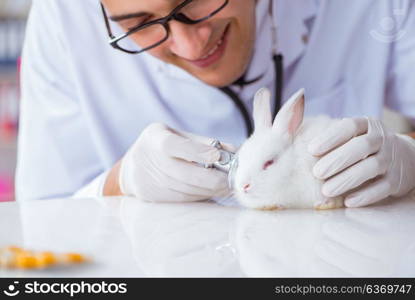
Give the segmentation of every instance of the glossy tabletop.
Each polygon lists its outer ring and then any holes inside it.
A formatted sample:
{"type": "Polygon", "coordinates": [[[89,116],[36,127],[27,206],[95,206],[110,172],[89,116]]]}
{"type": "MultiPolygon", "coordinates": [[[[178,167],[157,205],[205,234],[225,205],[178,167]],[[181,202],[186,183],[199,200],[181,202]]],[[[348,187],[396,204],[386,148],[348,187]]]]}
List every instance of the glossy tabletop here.
{"type": "Polygon", "coordinates": [[[133,198],[65,199],[16,203],[0,203],[0,247],[14,245],[36,250],[47,250],[59,252],[80,252],[91,257],[93,262],[82,266],[32,271],[0,270],[0,277],[28,276],[39,277],[140,277],[148,276],[179,277],[338,277],[415,277],[415,197],[407,197],[403,199],[391,199],[372,207],[355,209],[340,209],[328,211],[300,210],[268,211],[253,211],[234,206],[226,206],[213,202],[170,204],[145,203],[133,198]]]}

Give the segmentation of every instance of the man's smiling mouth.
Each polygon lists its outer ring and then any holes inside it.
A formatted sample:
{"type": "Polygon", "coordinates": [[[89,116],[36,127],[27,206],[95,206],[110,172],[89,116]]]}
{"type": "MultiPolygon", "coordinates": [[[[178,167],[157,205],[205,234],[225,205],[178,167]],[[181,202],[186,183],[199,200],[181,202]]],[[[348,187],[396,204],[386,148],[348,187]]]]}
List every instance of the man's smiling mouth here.
{"type": "Polygon", "coordinates": [[[187,60],[187,61],[200,68],[205,68],[212,65],[213,64],[219,60],[222,56],[224,54],[227,43],[227,39],[229,35],[229,31],[230,25],[228,25],[225,29],[224,33],[221,37],[211,49],[203,56],[199,59],[195,60],[187,60]]]}

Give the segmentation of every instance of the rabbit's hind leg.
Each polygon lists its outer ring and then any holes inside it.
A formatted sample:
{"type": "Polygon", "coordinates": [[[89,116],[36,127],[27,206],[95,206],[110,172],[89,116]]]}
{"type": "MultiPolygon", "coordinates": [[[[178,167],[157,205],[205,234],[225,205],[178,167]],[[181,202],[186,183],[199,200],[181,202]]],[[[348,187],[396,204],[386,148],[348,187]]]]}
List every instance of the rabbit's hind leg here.
{"type": "Polygon", "coordinates": [[[257,210],[267,211],[280,210],[284,210],[285,208],[284,206],[278,205],[269,205],[271,206],[266,206],[258,208],[257,210]]]}
{"type": "Polygon", "coordinates": [[[344,207],[344,201],[343,197],[334,197],[332,198],[326,198],[319,202],[315,203],[314,208],[317,210],[324,210],[340,208],[344,207]]]}

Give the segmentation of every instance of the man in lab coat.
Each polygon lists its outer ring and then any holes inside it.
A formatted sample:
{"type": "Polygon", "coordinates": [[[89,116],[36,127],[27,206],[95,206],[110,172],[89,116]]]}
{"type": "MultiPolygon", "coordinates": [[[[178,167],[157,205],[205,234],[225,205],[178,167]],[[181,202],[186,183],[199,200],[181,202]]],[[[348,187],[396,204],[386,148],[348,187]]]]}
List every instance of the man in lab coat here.
{"type": "Polygon", "coordinates": [[[390,196],[404,195],[415,187],[415,144],[409,136],[390,134],[379,120],[385,105],[415,120],[415,3],[411,1],[385,0],[343,1],[313,0],[272,0],[272,6],[269,0],[203,0],[184,1],[102,0],[102,9],[98,0],[34,0],[29,20],[23,57],[21,119],[17,174],[17,198],[23,200],[75,196],[127,195],[150,201],[195,201],[227,194],[226,176],[219,171],[199,166],[218,160],[219,152],[209,144],[215,139],[228,143],[224,147],[232,151],[245,140],[250,127],[253,94],[261,87],[276,88],[276,76],[272,58],[274,49],[283,56],[284,84],[282,94],[284,100],[301,86],[307,90],[305,115],[325,114],[345,120],[315,139],[309,146],[309,152],[321,158],[313,170],[316,177],[326,180],[322,191],[328,198],[355,190],[347,197],[346,205],[351,207],[368,205],[390,196]],[[107,45],[110,37],[113,47],[107,45]]]}

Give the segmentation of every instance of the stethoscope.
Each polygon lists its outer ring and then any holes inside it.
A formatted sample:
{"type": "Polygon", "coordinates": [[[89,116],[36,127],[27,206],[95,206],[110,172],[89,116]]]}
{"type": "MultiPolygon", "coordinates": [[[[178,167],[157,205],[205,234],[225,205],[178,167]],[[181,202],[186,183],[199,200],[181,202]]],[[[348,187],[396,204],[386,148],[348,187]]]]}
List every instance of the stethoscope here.
{"type": "MultiPolygon", "coordinates": [[[[273,15],[273,0],[269,0],[269,16],[271,17],[272,51],[272,60],[274,65],[275,79],[274,106],[273,117],[275,117],[281,107],[283,86],[284,81],[283,74],[283,55],[278,50],[278,32],[273,15]]],[[[228,174],[228,182],[229,188],[233,189],[234,176],[238,165],[238,157],[237,153],[226,151],[218,140],[214,140],[211,145],[219,150],[221,155],[219,161],[215,163],[205,165],[204,168],[214,168],[219,170],[228,174]]],[[[232,90],[231,86],[236,85],[242,87],[258,81],[263,76],[247,81],[243,75],[242,77],[235,82],[230,86],[221,88],[219,89],[227,95],[234,103],[243,117],[246,129],[246,133],[248,137],[253,133],[253,125],[249,113],[240,97],[232,90]]]]}
{"type": "MultiPolygon", "coordinates": [[[[284,81],[283,74],[283,56],[278,50],[278,33],[277,26],[274,19],[273,14],[273,1],[271,0],[269,2],[269,15],[271,19],[271,28],[272,50],[272,60],[274,65],[275,81],[274,102],[274,106],[273,117],[275,117],[281,107],[282,95],[284,81]]],[[[253,125],[251,120],[250,115],[243,102],[238,95],[231,87],[235,85],[241,87],[254,83],[263,77],[261,76],[247,81],[244,74],[242,77],[237,80],[232,84],[230,86],[219,88],[222,92],[226,94],[233,102],[239,111],[245,123],[246,133],[248,137],[253,133],[253,125]]]]}

